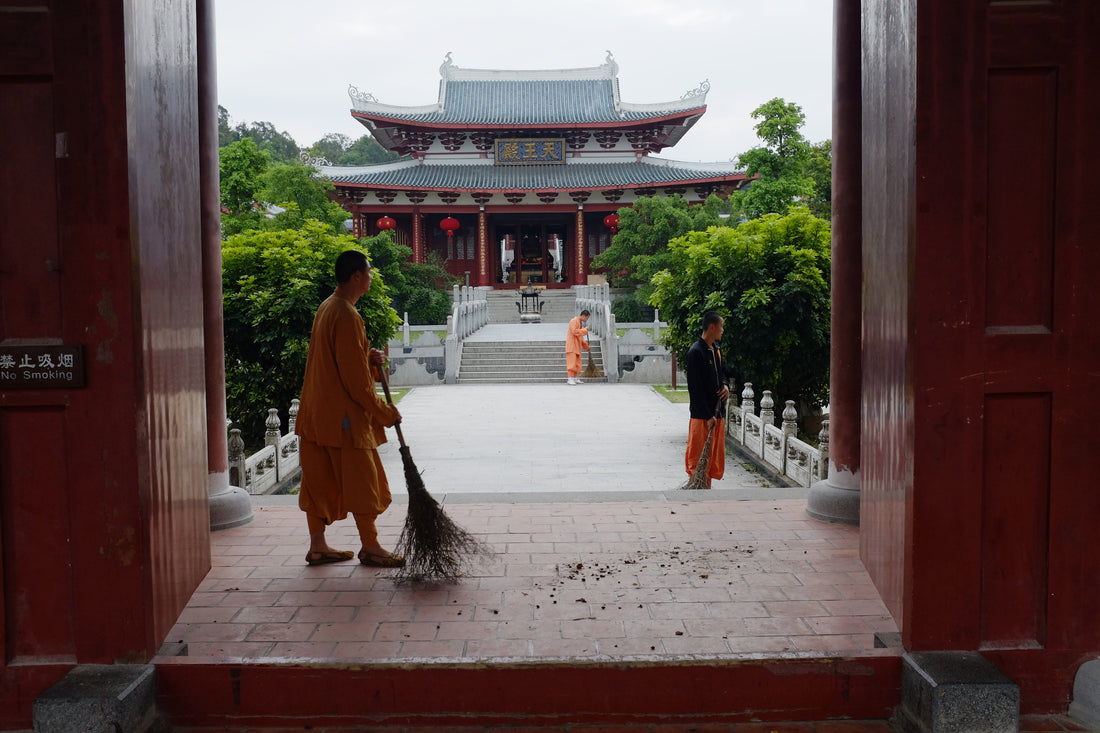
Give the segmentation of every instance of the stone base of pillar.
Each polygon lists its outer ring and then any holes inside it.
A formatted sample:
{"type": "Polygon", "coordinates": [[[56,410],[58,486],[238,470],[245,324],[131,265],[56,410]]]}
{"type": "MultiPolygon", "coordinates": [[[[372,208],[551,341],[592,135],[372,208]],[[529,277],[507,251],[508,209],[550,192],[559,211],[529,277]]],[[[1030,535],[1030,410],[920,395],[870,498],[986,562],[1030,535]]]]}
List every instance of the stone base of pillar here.
{"type": "Polygon", "coordinates": [[[77,666],[33,702],[33,722],[35,731],[115,731],[122,733],[148,733],[166,730],[159,719],[156,707],[156,688],[155,667],[151,665],[81,665],[77,666]]]}
{"type": "Polygon", "coordinates": [[[991,733],[1014,733],[1018,730],[1020,696],[1018,686],[978,652],[937,651],[909,653],[903,656],[901,705],[895,714],[895,721],[904,733],[964,733],[970,731],[987,731],[991,733]]]}
{"type": "Polygon", "coordinates": [[[816,519],[859,526],[860,510],[860,486],[858,474],[838,471],[830,464],[830,474],[828,479],[818,482],[811,486],[807,501],[807,513],[816,519]]]}
{"type": "Polygon", "coordinates": [[[214,531],[240,526],[252,521],[254,517],[249,494],[242,488],[230,486],[228,480],[228,473],[213,473],[208,475],[209,491],[210,527],[214,531]]]}
{"type": "Polygon", "coordinates": [[[1100,658],[1086,662],[1079,668],[1075,680],[1073,692],[1073,699],[1068,710],[1070,716],[1075,720],[1091,730],[1100,730],[1100,658]]]}

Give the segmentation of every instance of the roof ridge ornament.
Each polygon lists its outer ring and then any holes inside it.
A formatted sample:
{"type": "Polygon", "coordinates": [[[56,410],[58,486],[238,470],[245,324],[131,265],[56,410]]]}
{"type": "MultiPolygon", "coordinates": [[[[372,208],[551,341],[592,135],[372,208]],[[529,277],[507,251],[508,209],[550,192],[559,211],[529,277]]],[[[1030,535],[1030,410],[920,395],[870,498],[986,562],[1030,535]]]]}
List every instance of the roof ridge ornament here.
{"type": "Polygon", "coordinates": [[[445,55],[444,60],[439,69],[440,75],[445,78],[447,78],[449,68],[453,66],[452,56],[452,52],[448,51],[445,55]]]}
{"type": "Polygon", "coordinates": [[[619,70],[619,66],[615,60],[611,51],[607,50],[607,56],[605,60],[605,65],[610,66],[611,76],[617,76],[619,70]]]}
{"type": "Polygon", "coordinates": [[[705,79],[698,87],[683,94],[680,98],[682,101],[693,97],[704,96],[709,92],[710,87],[709,79],[705,79]]]}
{"type": "Polygon", "coordinates": [[[353,85],[349,85],[348,90],[349,95],[353,102],[366,103],[379,103],[372,93],[361,92],[358,88],[353,85]]]}
{"type": "Polygon", "coordinates": [[[332,165],[324,156],[311,156],[309,151],[302,150],[299,155],[299,160],[303,166],[316,168],[329,167],[332,165]]]}

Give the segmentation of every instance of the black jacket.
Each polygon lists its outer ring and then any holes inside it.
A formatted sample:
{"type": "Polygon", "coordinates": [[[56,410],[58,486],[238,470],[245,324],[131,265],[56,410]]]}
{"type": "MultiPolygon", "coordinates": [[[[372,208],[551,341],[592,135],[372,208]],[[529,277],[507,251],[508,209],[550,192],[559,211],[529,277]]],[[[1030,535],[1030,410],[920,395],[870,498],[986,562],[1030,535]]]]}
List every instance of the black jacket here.
{"type": "Polygon", "coordinates": [[[690,401],[690,418],[707,420],[713,417],[724,417],[724,411],[719,414],[719,399],[717,393],[722,387],[730,384],[724,372],[720,351],[717,342],[710,348],[703,339],[699,338],[688,350],[685,369],[687,378],[690,401]]]}

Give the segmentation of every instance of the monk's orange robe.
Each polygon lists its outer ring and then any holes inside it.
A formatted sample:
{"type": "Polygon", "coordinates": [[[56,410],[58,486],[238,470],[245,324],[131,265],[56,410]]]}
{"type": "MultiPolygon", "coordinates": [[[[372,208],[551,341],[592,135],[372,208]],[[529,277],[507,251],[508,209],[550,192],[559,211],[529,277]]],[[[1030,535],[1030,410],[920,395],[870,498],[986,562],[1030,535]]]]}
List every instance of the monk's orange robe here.
{"type": "Polygon", "coordinates": [[[569,322],[566,344],[566,350],[567,372],[569,377],[575,377],[582,370],[582,350],[588,350],[589,346],[584,337],[589,333],[579,315],[569,322]]]}
{"type": "Polygon", "coordinates": [[[376,447],[387,441],[383,429],[394,424],[398,411],[378,396],[369,360],[370,343],[365,334],[364,322],[352,303],[334,293],[318,309],[313,324],[295,433],[301,437],[300,456],[303,476],[298,506],[306,513],[321,518],[328,524],[346,517],[348,513],[380,515],[392,502],[389,487],[376,447]]]}

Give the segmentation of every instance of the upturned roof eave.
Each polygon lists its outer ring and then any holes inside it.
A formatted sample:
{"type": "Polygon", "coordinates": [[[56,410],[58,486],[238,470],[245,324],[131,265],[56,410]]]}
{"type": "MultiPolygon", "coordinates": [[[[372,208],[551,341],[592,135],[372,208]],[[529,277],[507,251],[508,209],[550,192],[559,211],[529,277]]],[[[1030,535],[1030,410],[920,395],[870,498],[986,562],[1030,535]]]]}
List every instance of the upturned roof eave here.
{"type": "Polygon", "coordinates": [[[518,129],[533,130],[620,129],[642,127],[653,124],[662,124],[677,120],[686,121],[692,118],[697,118],[706,112],[706,104],[691,109],[631,120],[614,120],[583,122],[525,122],[503,123],[453,122],[440,122],[413,120],[397,117],[389,117],[355,110],[351,110],[352,117],[364,124],[368,122],[373,123],[375,129],[398,127],[416,128],[423,130],[513,130],[518,129]]]}
{"type": "Polygon", "coordinates": [[[329,180],[335,187],[350,188],[366,190],[387,190],[416,191],[429,193],[446,192],[504,194],[509,193],[532,193],[567,190],[601,191],[608,190],[651,188],[665,188],[714,183],[742,183],[753,178],[742,174],[693,178],[646,183],[620,184],[574,187],[500,188],[447,186],[415,186],[380,183],[348,182],[329,180]]]}

